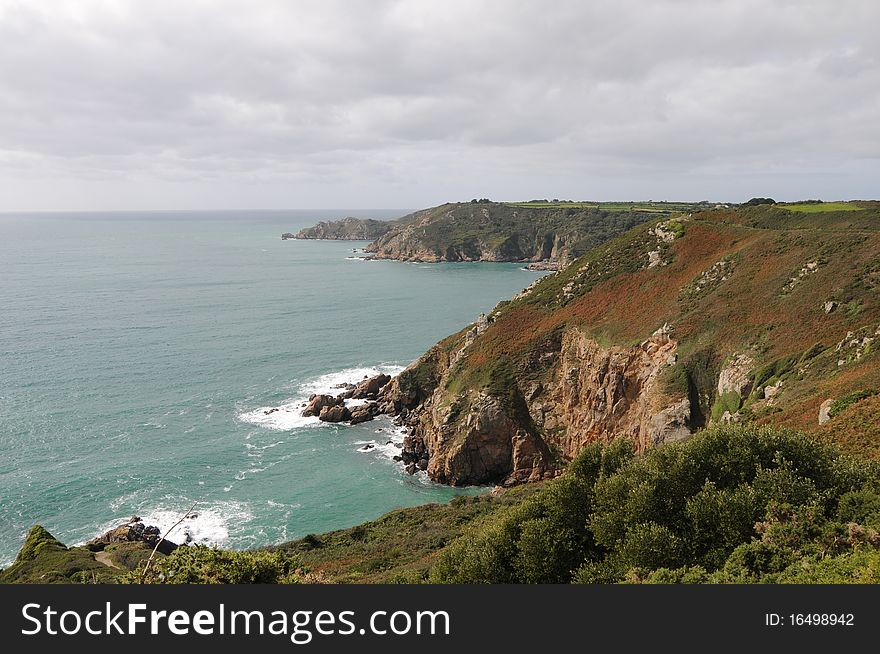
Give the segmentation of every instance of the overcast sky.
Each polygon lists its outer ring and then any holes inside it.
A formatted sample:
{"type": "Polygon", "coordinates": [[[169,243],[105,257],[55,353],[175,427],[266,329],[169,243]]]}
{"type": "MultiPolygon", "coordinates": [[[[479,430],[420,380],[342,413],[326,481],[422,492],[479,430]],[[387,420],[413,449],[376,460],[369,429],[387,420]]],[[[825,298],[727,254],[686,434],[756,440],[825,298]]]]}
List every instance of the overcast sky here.
{"type": "Polygon", "coordinates": [[[779,199],[880,197],[880,3],[875,0],[776,1],[772,0],[514,1],[192,1],[0,1],[0,210],[262,208],[413,208],[478,197],[507,200],[531,198],[737,200],[766,195],[779,199]]]}

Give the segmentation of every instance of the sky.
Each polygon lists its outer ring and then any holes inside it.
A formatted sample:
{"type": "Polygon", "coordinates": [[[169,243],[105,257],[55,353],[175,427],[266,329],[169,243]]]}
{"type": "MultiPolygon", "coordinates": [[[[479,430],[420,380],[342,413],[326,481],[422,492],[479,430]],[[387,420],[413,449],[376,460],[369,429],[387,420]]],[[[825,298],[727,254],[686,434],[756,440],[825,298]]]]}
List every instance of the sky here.
{"type": "Polygon", "coordinates": [[[415,208],[468,199],[681,200],[742,201],[757,195],[785,200],[880,198],[880,3],[875,0],[808,0],[418,1],[149,0],[20,2],[0,0],[0,211],[164,209],[415,208]]]}

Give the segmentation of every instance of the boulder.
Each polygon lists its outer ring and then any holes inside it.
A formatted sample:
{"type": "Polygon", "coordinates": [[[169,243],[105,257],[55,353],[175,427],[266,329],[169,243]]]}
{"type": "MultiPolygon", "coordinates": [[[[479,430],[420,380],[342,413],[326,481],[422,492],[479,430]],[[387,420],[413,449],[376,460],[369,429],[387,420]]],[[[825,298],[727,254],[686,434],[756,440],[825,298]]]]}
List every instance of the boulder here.
{"type": "Polygon", "coordinates": [[[350,421],[351,415],[350,410],[342,404],[337,404],[329,406],[324,406],[321,410],[318,419],[324,422],[335,423],[350,421]]]}
{"type": "Polygon", "coordinates": [[[391,379],[390,375],[380,374],[371,378],[365,379],[358,384],[350,397],[353,399],[374,399],[378,396],[379,392],[391,379]]]}
{"type": "Polygon", "coordinates": [[[307,406],[302,412],[302,416],[309,417],[320,416],[323,410],[328,407],[332,407],[342,405],[345,400],[341,397],[335,397],[331,395],[320,394],[310,396],[307,406]]]}
{"type": "Polygon", "coordinates": [[[410,463],[405,467],[405,471],[410,475],[414,475],[416,473],[417,467],[415,463],[410,463]]]}
{"type": "Polygon", "coordinates": [[[819,409],[818,417],[818,421],[819,425],[824,425],[831,419],[830,412],[831,407],[834,401],[831,397],[822,402],[819,409]]]}
{"type": "Polygon", "coordinates": [[[378,413],[378,406],[375,402],[370,404],[354,407],[350,410],[350,423],[353,425],[373,420],[378,413]]]}

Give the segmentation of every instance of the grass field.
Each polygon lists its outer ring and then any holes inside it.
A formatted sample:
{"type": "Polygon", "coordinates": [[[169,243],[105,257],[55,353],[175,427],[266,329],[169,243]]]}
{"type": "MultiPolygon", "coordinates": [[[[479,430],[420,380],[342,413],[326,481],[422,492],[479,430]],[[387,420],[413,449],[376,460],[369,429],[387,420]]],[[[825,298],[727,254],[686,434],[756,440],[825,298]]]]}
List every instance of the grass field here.
{"type": "Polygon", "coordinates": [[[790,204],[781,205],[787,210],[796,212],[805,213],[838,212],[836,211],[861,211],[865,208],[852,203],[844,202],[824,202],[822,203],[812,203],[790,204]]]}

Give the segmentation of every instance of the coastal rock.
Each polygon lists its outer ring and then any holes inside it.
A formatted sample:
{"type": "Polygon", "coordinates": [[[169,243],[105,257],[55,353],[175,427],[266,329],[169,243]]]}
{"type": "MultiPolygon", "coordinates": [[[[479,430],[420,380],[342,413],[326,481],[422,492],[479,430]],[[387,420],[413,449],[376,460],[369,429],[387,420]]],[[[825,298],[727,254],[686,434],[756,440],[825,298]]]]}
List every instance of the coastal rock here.
{"type": "Polygon", "coordinates": [[[559,262],[547,260],[530,263],[525,267],[526,270],[535,271],[550,271],[554,272],[559,270],[561,266],[560,266],[559,262]]]}
{"type": "Polygon", "coordinates": [[[325,406],[322,408],[318,417],[322,422],[335,423],[350,421],[351,415],[350,410],[342,404],[337,404],[330,406],[325,406]]]}
{"type": "Polygon", "coordinates": [[[375,399],[378,395],[380,391],[392,378],[386,374],[380,374],[364,380],[355,386],[350,397],[353,399],[375,399]]]}
{"type": "Polygon", "coordinates": [[[379,407],[377,403],[373,402],[368,404],[350,408],[350,423],[353,425],[373,420],[375,416],[379,414],[379,407]]]}
{"type": "Polygon", "coordinates": [[[343,397],[337,397],[325,394],[317,394],[310,396],[309,401],[302,413],[302,416],[309,417],[319,416],[325,408],[343,405],[344,401],[343,397]]]}
{"type": "Polygon", "coordinates": [[[281,239],[283,240],[287,240],[295,238],[295,235],[291,233],[287,232],[281,235],[281,239]]]}
{"type": "Polygon", "coordinates": [[[763,390],[765,400],[768,400],[768,404],[773,405],[773,401],[779,393],[784,383],[784,381],[780,379],[774,384],[765,386],[763,390]]]}
{"type": "MultiPolygon", "coordinates": [[[[139,517],[133,516],[128,523],[118,526],[87,542],[86,545],[90,551],[103,551],[107,545],[114,543],[133,542],[141,542],[150,548],[154,548],[161,538],[161,533],[158,527],[145,525],[139,517]]],[[[179,546],[171,541],[162,540],[157,551],[163,554],[169,554],[179,546]]]]}

